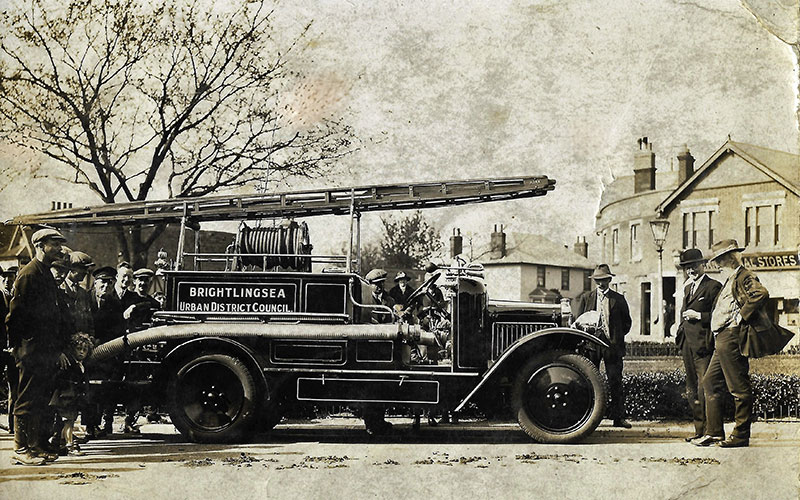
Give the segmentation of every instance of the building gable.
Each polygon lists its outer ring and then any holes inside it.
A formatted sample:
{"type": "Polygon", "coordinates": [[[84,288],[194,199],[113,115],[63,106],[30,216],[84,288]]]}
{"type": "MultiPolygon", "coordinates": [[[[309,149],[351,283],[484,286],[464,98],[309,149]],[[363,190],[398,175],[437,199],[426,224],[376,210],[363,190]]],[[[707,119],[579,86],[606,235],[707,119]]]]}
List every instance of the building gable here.
{"type": "Polygon", "coordinates": [[[788,153],[774,152],[770,155],[762,154],[767,149],[728,140],[690,177],[669,194],[656,208],[656,212],[661,216],[668,212],[679,202],[695,189],[712,189],[717,186],[728,186],[738,184],[748,184],[764,182],[776,182],[797,196],[800,196],[800,187],[790,178],[785,177],[785,172],[793,170],[785,168],[787,164],[795,163],[800,170],[800,155],[795,155],[788,153]],[[761,161],[760,157],[765,157],[764,161],[777,158],[780,164],[775,169],[761,161]]]}

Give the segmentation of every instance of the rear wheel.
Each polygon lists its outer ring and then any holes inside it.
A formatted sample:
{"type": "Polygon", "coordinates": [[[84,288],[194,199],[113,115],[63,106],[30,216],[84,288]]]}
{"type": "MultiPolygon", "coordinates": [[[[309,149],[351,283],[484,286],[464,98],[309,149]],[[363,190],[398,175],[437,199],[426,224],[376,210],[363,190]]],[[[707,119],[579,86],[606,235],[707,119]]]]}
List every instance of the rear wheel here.
{"type": "Polygon", "coordinates": [[[170,416],[173,423],[179,431],[193,441],[206,442],[230,442],[242,439],[253,424],[256,416],[257,387],[249,370],[239,359],[225,354],[207,354],[184,362],[176,371],[169,384],[170,416]]]}
{"type": "Polygon", "coordinates": [[[605,414],[606,400],[606,387],[597,368],[586,358],[577,354],[556,351],[540,353],[525,364],[515,380],[512,395],[512,407],[523,430],[535,440],[544,443],[569,443],[579,441],[593,432],[599,424],[605,414]]]}

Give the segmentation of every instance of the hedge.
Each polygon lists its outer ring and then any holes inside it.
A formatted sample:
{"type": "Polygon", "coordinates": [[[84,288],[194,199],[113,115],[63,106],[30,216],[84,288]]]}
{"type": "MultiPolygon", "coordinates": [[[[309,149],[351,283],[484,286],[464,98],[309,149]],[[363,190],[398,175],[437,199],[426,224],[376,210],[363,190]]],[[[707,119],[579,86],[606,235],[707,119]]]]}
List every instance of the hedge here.
{"type": "MultiPolygon", "coordinates": [[[[634,420],[683,419],[689,419],[690,412],[685,394],[685,374],[682,370],[624,374],[623,378],[627,415],[634,420]]],[[[765,375],[759,374],[750,374],[754,395],[753,413],[757,416],[797,415],[800,407],[800,376],[776,374],[765,375]]],[[[733,397],[726,395],[724,406],[726,416],[730,418],[733,414],[733,397]]]]}

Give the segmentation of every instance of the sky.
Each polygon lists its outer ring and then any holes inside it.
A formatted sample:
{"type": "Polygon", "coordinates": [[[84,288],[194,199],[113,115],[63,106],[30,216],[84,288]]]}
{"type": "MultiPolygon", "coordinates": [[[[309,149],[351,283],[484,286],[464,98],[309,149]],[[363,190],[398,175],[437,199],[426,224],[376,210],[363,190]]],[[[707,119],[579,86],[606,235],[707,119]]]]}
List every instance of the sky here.
{"type": "MultiPolygon", "coordinates": [[[[277,4],[275,23],[288,38],[313,20],[303,53],[293,61],[306,77],[300,97],[317,105],[298,110],[310,121],[337,116],[351,124],[361,147],[326,178],[290,186],[300,188],[545,174],[557,180],[557,189],[544,197],[505,203],[432,210],[425,213],[447,236],[455,226],[478,241],[487,240],[493,224],[504,224],[508,231],[540,233],[563,245],[591,232],[602,186],[620,175],[630,175],[637,138],[647,136],[654,145],[658,170],[667,170],[685,143],[700,164],[728,139],[798,153],[797,95],[798,89],[797,54],[789,43],[797,43],[796,1],[764,2],[656,0],[640,1],[506,1],[502,0],[418,1],[294,1],[277,4]]],[[[82,189],[30,177],[28,168],[44,159],[0,146],[0,162],[15,164],[13,177],[0,180],[0,218],[49,209],[51,199],[94,205],[98,200],[82,189]]],[[[347,220],[310,221],[312,242],[322,251],[339,248],[346,239],[347,220]]],[[[363,218],[367,242],[379,235],[379,215],[369,213],[363,218]]]]}

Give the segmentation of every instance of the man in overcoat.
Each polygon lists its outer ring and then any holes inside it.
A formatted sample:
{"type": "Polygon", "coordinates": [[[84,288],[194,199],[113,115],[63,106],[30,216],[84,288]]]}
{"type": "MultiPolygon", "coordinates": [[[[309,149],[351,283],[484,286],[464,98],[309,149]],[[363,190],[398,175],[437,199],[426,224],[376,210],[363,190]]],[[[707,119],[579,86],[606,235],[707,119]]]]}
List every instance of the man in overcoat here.
{"type": "MultiPolygon", "coordinates": [[[[576,317],[588,311],[596,310],[600,312],[601,327],[608,335],[609,348],[601,348],[600,356],[604,362],[609,385],[610,397],[610,416],[613,420],[613,425],[617,427],[630,428],[631,424],[625,420],[624,395],[622,381],[623,360],[625,353],[625,343],[624,338],[630,330],[632,323],[627,302],[623,295],[611,289],[610,284],[614,275],[607,264],[601,264],[595,268],[591,277],[597,285],[594,290],[584,293],[577,298],[576,317]]],[[[595,360],[598,365],[600,360],[595,360]]]]}
{"type": "Polygon", "coordinates": [[[40,229],[33,234],[31,240],[35,253],[34,258],[20,270],[15,283],[6,323],[9,337],[19,374],[19,380],[17,397],[13,410],[15,425],[13,463],[23,465],[39,465],[58,457],[43,448],[49,429],[44,421],[47,415],[53,380],[59,368],[66,368],[70,362],[61,350],[59,327],[61,323],[61,313],[58,302],[58,288],[50,270],[51,263],[61,257],[61,245],[66,239],[55,229],[40,229]]]}
{"type": "MultiPolygon", "coordinates": [[[[692,248],[681,252],[679,265],[682,269],[686,277],[681,313],[681,318],[676,337],[676,343],[682,355],[686,374],[686,391],[695,429],[694,435],[684,439],[688,442],[702,437],[708,434],[705,429],[705,397],[702,385],[702,380],[709,365],[714,347],[714,340],[710,330],[711,312],[715,300],[721,288],[722,284],[708,276],[705,272],[706,260],[703,256],[701,250],[692,248]]],[[[721,435],[716,437],[725,438],[721,435]]]]}
{"type": "Polygon", "coordinates": [[[752,421],[753,394],[749,373],[749,360],[743,355],[739,334],[745,322],[759,322],[769,295],[767,289],[761,284],[755,274],[742,266],[739,256],[744,249],[733,238],[713,244],[710,261],[716,262],[722,271],[723,284],[712,311],[710,327],[715,339],[715,349],[703,380],[706,402],[707,421],[706,426],[707,435],[693,443],[702,446],[717,442],[718,446],[727,448],[748,446],[752,421]],[[714,437],[723,435],[722,399],[726,388],[734,398],[735,411],[734,415],[735,423],[734,429],[725,441],[714,437]]]}

